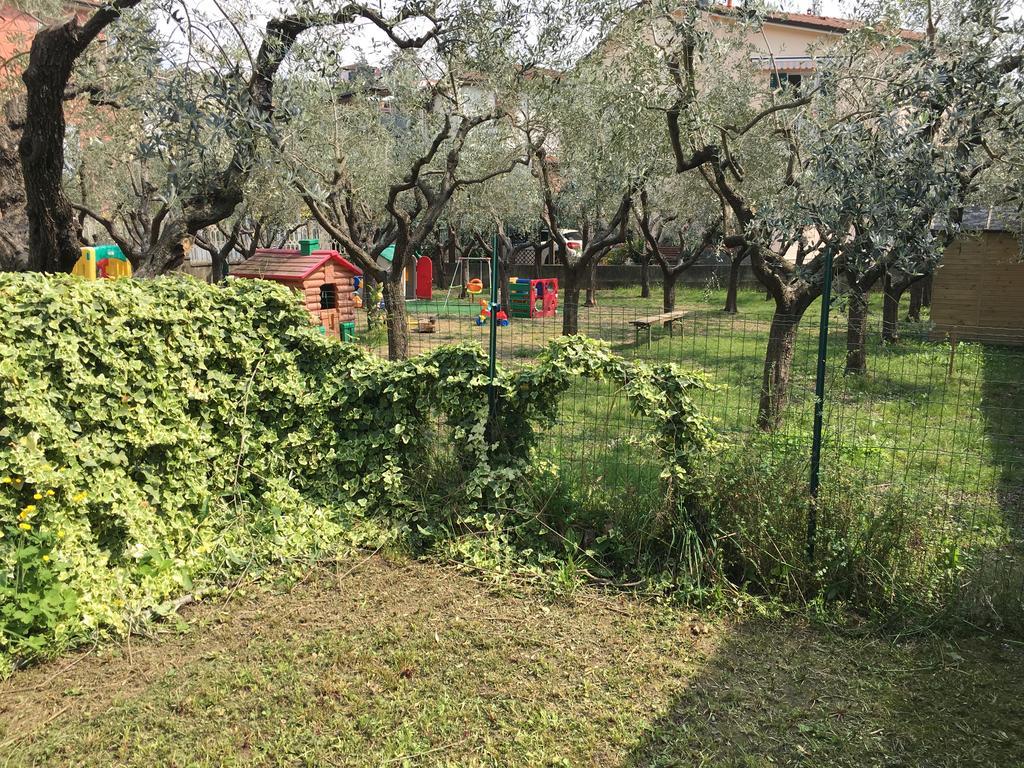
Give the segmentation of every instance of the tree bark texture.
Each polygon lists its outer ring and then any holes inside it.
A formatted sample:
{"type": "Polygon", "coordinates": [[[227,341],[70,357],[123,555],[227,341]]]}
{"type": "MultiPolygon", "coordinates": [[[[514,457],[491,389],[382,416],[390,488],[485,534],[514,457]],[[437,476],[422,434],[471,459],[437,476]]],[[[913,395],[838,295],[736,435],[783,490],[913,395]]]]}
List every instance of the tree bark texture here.
{"type": "Polygon", "coordinates": [[[28,65],[22,75],[26,88],[26,112],[24,128],[19,144],[19,152],[25,186],[26,208],[29,225],[29,270],[51,272],[70,272],[80,255],[80,224],[63,190],[65,128],[64,97],[76,60],[102,31],[119,17],[123,10],[137,5],[141,0],[115,0],[99,7],[83,24],[76,15],[65,23],[45,27],[37,32],[32,41],[28,65]]]}
{"type": "Polygon", "coordinates": [[[671,312],[675,310],[676,298],[676,290],[679,273],[674,270],[668,270],[662,269],[662,275],[663,283],[662,287],[663,291],[663,312],[671,312]]]}
{"type": "Polygon", "coordinates": [[[70,272],[80,255],[80,227],[63,189],[64,151],[66,128],[64,113],[64,93],[71,75],[73,64],[80,51],[75,42],[81,29],[76,21],[64,25],[44,28],[37,33],[31,47],[30,62],[22,77],[27,87],[26,120],[19,147],[25,185],[26,207],[29,223],[29,266],[33,271],[50,272],[70,272]]]}
{"type": "Polygon", "coordinates": [[[741,250],[739,253],[730,257],[730,265],[727,292],[725,305],[723,311],[730,314],[735,314],[739,311],[737,301],[738,297],[739,277],[740,267],[745,258],[745,254],[741,250]]]}
{"type": "Polygon", "coordinates": [[[383,283],[383,298],[385,306],[388,342],[389,360],[403,360],[408,357],[409,345],[409,331],[405,300],[401,282],[401,276],[395,276],[390,273],[383,283]]]}
{"type": "Polygon", "coordinates": [[[586,292],[585,307],[590,308],[597,306],[597,296],[596,277],[597,273],[598,259],[594,259],[591,263],[588,272],[588,278],[586,292]]]}
{"type": "Polygon", "coordinates": [[[868,304],[864,293],[851,285],[852,289],[848,305],[847,348],[845,374],[862,374],[866,372],[866,348],[867,334],[868,304]]]}
{"type": "Polygon", "coordinates": [[[758,427],[764,431],[773,431],[781,425],[786,404],[799,324],[803,312],[790,308],[777,307],[771,323],[763,373],[757,421],[758,427]]]}
{"type": "Polygon", "coordinates": [[[578,333],[578,320],[580,296],[580,284],[579,277],[573,267],[565,266],[563,270],[563,281],[560,285],[563,301],[563,312],[562,335],[573,335],[578,333]]]}
{"type": "Polygon", "coordinates": [[[641,289],[640,298],[649,298],[651,293],[650,278],[650,253],[646,247],[642,250],[641,261],[641,289]]]}
{"type": "Polygon", "coordinates": [[[18,149],[25,118],[25,106],[23,97],[15,96],[6,103],[0,116],[0,271],[24,271],[29,265],[29,230],[26,209],[25,190],[18,149]]]}
{"type": "Polygon", "coordinates": [[[893,278],[888,273],[883,280],[883,302],[882,339],[883,343],[897,343],[899,339],[899,307],[902,295],[905,289],[905,282],[893,278]]]}
{"type": "Polygon", "coordinates": [[[909,303],[907,319],[914,322],[920,322],[920,315],[923,304],[926,287],[926,278],[922,278],[914,282],[910,287],[909,303]]]}

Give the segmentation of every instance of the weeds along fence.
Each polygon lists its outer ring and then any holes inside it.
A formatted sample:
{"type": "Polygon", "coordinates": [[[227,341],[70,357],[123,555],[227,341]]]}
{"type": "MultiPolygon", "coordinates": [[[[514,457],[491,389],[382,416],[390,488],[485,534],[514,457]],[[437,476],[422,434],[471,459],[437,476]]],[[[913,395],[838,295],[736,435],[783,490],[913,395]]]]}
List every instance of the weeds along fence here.
{"type": "MultiPolygon", "coordinates": [[[[825,379],[817,556],[810,563],[805,548],[819,328],[817,304],[803,318],[796,336],[788,396],[781,425],[769,434],[755,427],[772,306],[758,291],[741,292],[738,314],[722,313],[723,292],[679,290],[678,308],[686,313],[670,327],[637,328],[638,321],[662,311],[656,285],[652,299],[637,299],[638,287],[599,291],[597,307],[580,307],[579,332],[607,342],[621,356],[657,363],[674,363],[707,373],[714,388],[697,393],[702,411],[712,418],[722,444],[696,481],[692,506],[699,525],[707,525],[718,542],[716,560],[705,567],[774,594],[866,602],[889,609],[911,602],[951,608],[972,621],[1022,626],[1024,618],[1024,348],[1006,345],[1001,329],[974,329],[969,342],[936,335],[927,321],[901,323],[899,342],[882,344],[880,322],[868,323],[865,373],[846,373],[847,329],[841,305],[832,311],[825,379]]],[[[537,504],[553,522],[566,514],[583,523],[567,531],[567,548],[592,575],[615,571],[624,548],[666,550],[681,546],[679,526],[665,525],[666,507],[650,425],[631,411],[622,391],[610,384],[580,380],[560,400],[557,419],[538,428],[543,435],[538,452],[553,470],[536,489],[537,504]]],[[[476,324],[477,301],[452,299],[408,304],[413,322],[433,318],[433,333],[412,333],[411,352],[418,353],[446,343],[474,340],[487,349],[489,327],[476,324]]],[[[497,331],[497,362],[506,367],[531,362],[561,330],[561,314],[550,318],[514,319],[497,331]]],[[[363,328],[362,341],[384,351],[379,336],[363,328]]],[[[873,298],[871,316],[880,319],[879,301],[873,298]]],[[[686,558],[707,556],[687,550],[686,558]]]]}

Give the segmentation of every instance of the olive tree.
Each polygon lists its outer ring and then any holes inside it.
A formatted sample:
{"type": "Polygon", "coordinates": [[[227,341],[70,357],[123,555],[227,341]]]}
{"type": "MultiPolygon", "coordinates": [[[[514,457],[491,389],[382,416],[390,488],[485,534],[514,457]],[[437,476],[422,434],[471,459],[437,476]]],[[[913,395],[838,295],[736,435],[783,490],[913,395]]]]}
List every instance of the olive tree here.
{"type": "MultiPolygon", "coordinates": [[[[173,194],[161,221],[159,235],[142,253],[137,273],[144,276],[164,272],[180,264],[195,234],[232,216],[243,199],[247,182],[262,155],[275,114],[275,81],[293,46],[302,34],[321,28],[359,30],[365,24],[379,30],[401,48],[421,47],[435,36],[433,26],[405,37],[394,30],[413,17],[429,20],[432,13],[420,3],[396,4],[387,9],[350,2],[317,3],[301,0],[261,25],[249,3],[214,3],[216,13],[166,0],[115,0],[100,5],[83,22],[77,17],[42,30],[34,38],[25,76],[27,112],[20,148],[30,226],[30,267],[37,270],[68,271],[78,258],[79,222],[66,191],[65,165],[66,124],[64,105],[68,94],[86,94],[115,111],[128,105],[140,116],[136,124],[146,137],[135,153],[156,173],[163,173],[173,194]]],[[[163,201],[149,203],[147,191],[141,208],[159,211],[163,201]]]]}
{"type": "Polygon", "coordinates": [[[577,334],[581,290],[594,269],[611,248],[627,241],[633,197],[638,193],[651,164],[652,142],[640,138],[652,134],[640,127],[648,125],[651,117],[636,107],[629,82],[594,57],[570,74],[561,77],[535,103],[533,130],[528,137],[532,148],[532,167],[540,187],[543,220],[561,270],[560,287],[563,299],[563,334],[577,334]],[[582,248],[568,249],[562,229],[577,228],[582,234],[582,248]]]}
{"type": "MultiPolygon", "coordinates": [[[[937,250],[928,233],[931,219],[963,203],[962,183],[974,174],[968,157],[983,148],[992,101],[985,99],[934,99],[958,77],[955,92],[967,94],[973,89],[1003,91],[1019,69],[1019,56],[1004,38],[999,55],[971,57],[971,67],[958,62],[985,38],[980,34],[986,18],[996,27],[1006,26],[984,13],[976,13],[977,25],[968,33],[975,42],[949,36],[944,55],[932,36],[913,41],[866,26],[851,34],[819,61],[819,81],[800,90],[756,91],[748,83],[763,83],[749,56],[739,55],[706,31],[696,8],[674,11],[650,7],[663,33],[648,48],[656,65],[644,89],[663,112],[677,174],[701,174],[728,207],[737,231],[725,243],[739,246],[775,303],[765,358],[758,417],[759,427],[774,430],[783,417],[799,323],[809,306],[820,297],[826,276],[825,265],[866,275],[874,269],[919,271],[934,261],[937,250]]],[[[1003,105],[1017,103],[1004,95],[1003,105]]]]}
{"type": "MultiPolygon", "coordinates": [[[[290,79],[290,118],[279,126],[274,145],[291,182],[322,227],[368,275],[382,284],[387,315],[389,356],[400,359],[408,353],[408,331],[401,282],[416,253],[429,241],[457,193],[505,176],[534,158],[535,124],[529,100],[555,87],[556,79],[537,75],[573,47],[574,28],[549,29],[533,37],[521,31],[549,24],[561,4],[512,3],[497,7],[473,2],[455,3],[420,13],[432,33],[429,46],[399,46],[404,39],[396,29],[382,42],[380,75],[338,83],[336,60],[324,54],[325,46],[306,48],[290,79]]],[[[585,3],[577,5],[577,28],[585,28],[581,20],[597,17],[585,3]]]]}
{"type": "Polygon", "coordinates": [[[721,249],[723,238],[722,211],[717,198],[700,177],[672,176],[663,177],[641,189],[634,206],[634,216],[643,239],[648,258],[658,264],[662,276],[663,312],[674,312],[676,305],[676,287],[679,277],[702,258],[721,249]],[[664,252],[662,247],[673,242],[678,249],[677,257],[670,259],[664,252]]]}

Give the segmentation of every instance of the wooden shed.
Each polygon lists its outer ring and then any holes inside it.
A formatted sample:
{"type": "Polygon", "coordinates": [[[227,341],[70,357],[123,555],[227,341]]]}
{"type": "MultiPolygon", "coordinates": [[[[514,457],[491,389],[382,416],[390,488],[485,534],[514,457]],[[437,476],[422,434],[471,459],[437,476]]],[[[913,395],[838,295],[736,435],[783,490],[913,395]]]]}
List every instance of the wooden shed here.
{"type": "Polygon", "coordinates": [[[316,241],[303,241],[303,249],[260,249],[250,258],[230,271],[233,277],[264,279],[282,283],[300,292],[305,306],[314,324],[322,326],[327,335],[343,339],[352,338],[355,327],[354,278],[363,273],[334,250],[315,250],[316,241]]]}
{"type": "Polygon", "coordinates": [[[961,340],[973,340],[1024,345],[1024,262],[1021,250],[1022,224],[1019,215],[1009,210],[977,208],[965,211],[962,226],[962,234],[947,248],[940,268],[935,272],[931,302],[931,319],[934,326],[933,338],[955,337],[961,340]]]}

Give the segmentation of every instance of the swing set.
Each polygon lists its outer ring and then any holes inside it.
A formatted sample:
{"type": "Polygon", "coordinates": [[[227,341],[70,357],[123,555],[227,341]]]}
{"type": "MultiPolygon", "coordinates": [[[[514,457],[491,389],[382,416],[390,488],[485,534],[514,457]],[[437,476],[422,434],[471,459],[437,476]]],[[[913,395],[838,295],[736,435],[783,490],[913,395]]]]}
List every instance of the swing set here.
{"type": "Polygon", "coordinates": [[[461,276],[465,281],[465,292],[475,298],[484,292],[485,288],[484,280],[490,269],[490,257],[460,257],[458,264],[458,268],[454,270],[446,295],[442,310],[447,309],[454,287],[461,276]],[[475,270],[477,276],[472,276],[475,270]],[[474,271],[474,265],[477,267],[474,271]]]}

